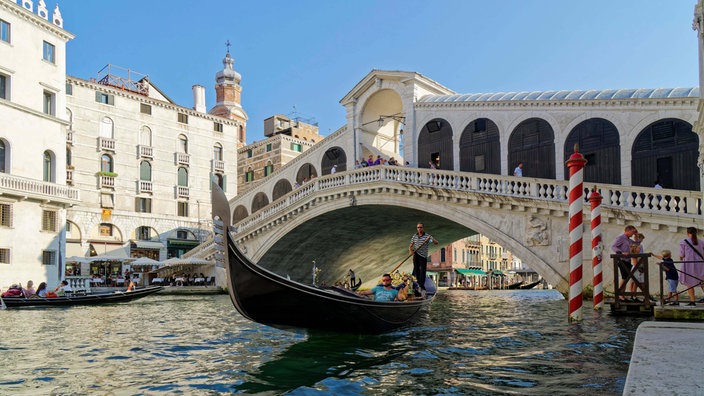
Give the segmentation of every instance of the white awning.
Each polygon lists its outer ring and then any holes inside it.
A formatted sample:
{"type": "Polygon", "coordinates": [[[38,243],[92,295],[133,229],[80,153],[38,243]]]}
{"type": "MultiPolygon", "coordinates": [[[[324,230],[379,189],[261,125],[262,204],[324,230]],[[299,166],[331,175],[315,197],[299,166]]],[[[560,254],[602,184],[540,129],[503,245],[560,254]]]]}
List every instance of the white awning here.
{"type": "Polygon", "coordinates": [[[154,249],[156,250],[164,248],[164,244],[161,242],[150,241],[142,240],[131,240],[133,247],[141,249],[154,249]]]}

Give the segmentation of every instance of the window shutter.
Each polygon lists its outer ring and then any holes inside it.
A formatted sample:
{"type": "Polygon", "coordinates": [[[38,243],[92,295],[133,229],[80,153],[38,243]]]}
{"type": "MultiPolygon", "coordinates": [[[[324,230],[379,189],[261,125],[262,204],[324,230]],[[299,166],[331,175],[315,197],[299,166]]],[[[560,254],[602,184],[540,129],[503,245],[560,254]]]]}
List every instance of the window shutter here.
{"type": "Polygon", "coordinates": [[[100,103],[101,101],[102,94],[100,92],[96,91],[95,94],[95,101],[100,103]]]}
{"type": "Polygon", "coordinates": [[[114,95],[108,95],[108,104],[110,105],[114,105],[114,95]]]}
{"type": "Polygon", "coordinates": [[[227,176],[225,175],[223,175],[223,192],[227,192],[226,185],[227,187],[227,176]]]}

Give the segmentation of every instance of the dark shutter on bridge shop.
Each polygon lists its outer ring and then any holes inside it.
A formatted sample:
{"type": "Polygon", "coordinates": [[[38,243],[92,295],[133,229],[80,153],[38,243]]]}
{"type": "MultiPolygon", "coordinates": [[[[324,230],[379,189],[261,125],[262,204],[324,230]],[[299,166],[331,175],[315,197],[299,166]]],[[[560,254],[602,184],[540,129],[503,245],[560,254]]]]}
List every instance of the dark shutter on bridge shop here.
{"type": "MultiPolygon", "coordinates": [[[[621,184],[621,167],[619,133],[615,126],[609,121],[598,118],[582,121],[571,131],[565,142],[564,149],[563,164],[574,153],[574,144],[579,144],[579,150],[588,161],[583,171],[584,182],[614,184],[621,184]]],[[[569,180],[569,169],[565,166],[564,179],[569,180]]]]}
{"type": "Polygon", "coordinates": [[[537,118],[531,118],[520,123],[514,130],[509,138],[508,157],[508,165],[507,174],[512,175],[515,167],[521,162],[524,164],[523,169],[523,176],[550,179],[555,179],[555,165],[554,132],[547,121],[537,118]]]}
{"type": "Polygon", "coordinates": [[[460,171],[493,174],[497,175],[501,173],[500,139],[498,126],[492,121],[486,118],[482,118],[471,122],[464,130],[460,139],[459,149],[460,163],[460,171]]]}
{"type": "Polygon", "coordinates": [[[449,123],[442,119],[434,119],[426,124],[421,130],[417,143],[418,163],[418,168],[429,168],[429,161],[434,161],[438,169],[449,170],[453,170],[453,150],[452,129],[449,123]]]}
{"type": "Polygon", "coordinates": [[[657,179],[664,188],[669,188],[694,191],[700,191],[700,179],[698,165],[697,167],[699,139],[696,133],[692,132],[692,125],[679,119],[663,119],[650,125],[643,130],[634,141],[632,148],[632,159],[631,170],[633,186],[653,187],[657,179]]]}

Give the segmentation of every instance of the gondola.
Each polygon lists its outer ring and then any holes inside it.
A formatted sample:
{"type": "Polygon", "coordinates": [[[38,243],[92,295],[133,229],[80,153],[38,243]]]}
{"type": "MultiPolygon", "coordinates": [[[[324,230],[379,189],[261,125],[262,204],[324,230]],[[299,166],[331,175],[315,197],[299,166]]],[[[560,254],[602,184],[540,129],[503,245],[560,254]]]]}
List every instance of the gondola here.
{"type": "Polygon", "coordinates": [[[61,307],[81,305],[95,305],[125,302],[135,300],[155,293],[161,290],[162,286],[154,286],[140,289],[136,289],[130,292],[118,291],[106,293],[100,293],[81,295],[64,296],[51,298],[45,298],[35,297],[31,298],[15,297],[6,297],[2,299],[7,308],[51,307],[61,307]]]}
{"type": "Polygon", "coordinates": [[[539,280],[528,284],[526,284],[519,286],[519,289],[524,290],[532,289],[533,288],[539,284],[542,280],[539,280]]]}
{"type": "Polygon", "coordinates": [[[302,329],[357,333],[381,333],[401,327],[413,322],[419,312],[431,303],[434,297],[433,290],[429,288],[425,299],[400,302],[378,302],[362,297],[347,289],[336,287],[325,288],[302,284],[278,275],[251,262],[236,246],[227,226],[230,222],[229,205],[225,196],[217,185],[213,183],[211,196],[214,223],[223,225],[225,252],[223,258],[228,277],[230,297],[237,311],[246,318],[255,322],[281,329],[302,329]]]}
{"type": "Polygon", "coordinates": [[[508,289],[517,289],[521,288],[521,287],[524,283],[523,281],[519,281],[511,284],[506,287],[508,289]]]}

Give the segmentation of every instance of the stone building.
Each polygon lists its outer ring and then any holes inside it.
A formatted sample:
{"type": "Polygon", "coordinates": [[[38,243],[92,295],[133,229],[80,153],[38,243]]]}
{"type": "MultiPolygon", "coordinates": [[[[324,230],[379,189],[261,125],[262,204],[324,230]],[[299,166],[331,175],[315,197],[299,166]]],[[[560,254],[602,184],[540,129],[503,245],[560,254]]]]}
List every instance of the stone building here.
{"type": "MultiPolygon", "coordinates": [[[[238,191],[242,191],[254,182],[260,180],[269,175],[324,138],[318,134],[318,127],[313,123],[306,122],[297,118],[292,119],[286,116],[278,114],[268,118],[264,121],[264,134],[267,138],[238,149],[238,191]]],[[[277,194],[282,195],[292,190],[293,186],[318,175],[313,167],[304,168],[297,174],[295,179],[287,183],[281,183],[278,187],[277,194]]]]}
{"type": "Polygon", "coordinates": [[[58,5],[49,13],[43,0],[35,6],[34,2],[25,0],[19,4],[13,1],[0,1],[0,288],[4,289],[11,284],[32,280],[37,284],[43,280],[54,286],[61,277],[66,208],[79,203],[79,191],[66,185],[66,153],[65,148],[67,120],[64,111],[66,104],[65,89],[66,45],[74,36],[63,28],[63,21],[58,5]]]}
{"type": "MultiPolygon", "coordinates": [[[[225,118],[211,113],[225,114],[220,103],[206,114],[203,87],[194,86],[194,108],[188,108],[175,104],[144,75],[137,80],[133,71],[126,73],[134,79],[121,76],[120,69],[108,64],[102,78],[87,80],[68,77],[67,113],[69,118],[69,128],[66,140],[69,182],[82,192],[81,203],[68,210],[67,233],[67,256],[103,255],[121,257],[147,257],[157,260],[180,256],[206,238],[210,232],[210,181],[212,177],[229,194],[236,194],[236,148],[245,124],[237,120],[241,113],[225,118]]],[[[218,76],[232,70],[225,57],[225,71],[218,72],[218,76]]]]}

